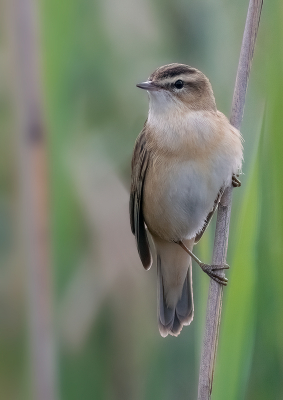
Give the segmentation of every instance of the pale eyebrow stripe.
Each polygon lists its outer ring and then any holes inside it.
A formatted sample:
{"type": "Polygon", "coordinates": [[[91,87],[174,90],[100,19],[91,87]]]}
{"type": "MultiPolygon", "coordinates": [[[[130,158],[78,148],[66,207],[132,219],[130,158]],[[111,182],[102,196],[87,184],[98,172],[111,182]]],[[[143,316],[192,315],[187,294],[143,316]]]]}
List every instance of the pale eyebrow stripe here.
{"type": "Polygon", "coordinates": [[[171,83],[171,84],[176,82],[177,80],[181,80],[186,81],[186,78],[188,78],[188,75],[186,74],[182,74],[177,76],[164,79],[161,79],[160,82],[165,84],[171,83]]]}

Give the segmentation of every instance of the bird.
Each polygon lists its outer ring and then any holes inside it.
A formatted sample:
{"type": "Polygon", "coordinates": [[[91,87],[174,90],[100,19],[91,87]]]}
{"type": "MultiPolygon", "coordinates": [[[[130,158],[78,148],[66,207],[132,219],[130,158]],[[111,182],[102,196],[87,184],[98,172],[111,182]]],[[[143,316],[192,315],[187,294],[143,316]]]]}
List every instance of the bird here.
{"type": "Polygon", "coordinates": [[[142,130],[136,140],[131,164],[130,217],[131,230],[135,237],[138,251],[143,267],[147,270],[151,267],[153,260],[151,247],[155,247],[157,271],[158,325],[161,336],[178,336],[184,326],[190,324],[193,319],[194,311],[192,279],[192,257],[211,278],[224,286],[228,282],[222,270],[230,268],[227,264],[219,265],[203,264],[193,253],[193,246],[200,240],[217,208],[224,190],[232,184],[236,187],[242,185],[238,178],[241,171],[243,156],[242,136],[238,130],[232,126],[226,116],[217,109],[215,99],[210,81],[201,71],[188,65],[173,63],[158,68],[149,76],[148,80],[135,86],[147,91],[149,99],[149,107],[148,116],[142,130]]]}

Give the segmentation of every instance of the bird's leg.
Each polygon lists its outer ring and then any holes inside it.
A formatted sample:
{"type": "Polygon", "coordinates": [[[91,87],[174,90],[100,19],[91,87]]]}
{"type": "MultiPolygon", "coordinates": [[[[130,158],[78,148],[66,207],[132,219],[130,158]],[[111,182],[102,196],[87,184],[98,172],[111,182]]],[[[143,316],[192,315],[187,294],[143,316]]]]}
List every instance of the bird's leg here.
{"type": "Polygon", "coordinates": [[[175,242],[178,244],[192,257],[207,275],[218,283],[226,286],[227,285],[228,279],[224,276],[219,275],[216,271],[227,269],[229,269],[229,265],[225,264],[221,265],[210,265],[202,263],[193,253],[193,252],[188,249],[181,240],[180,242],[175,242]]]}
{"type": "Polygon", "coordinates": [[[241,185],[241,181],[237,178],[239,175],[236,176],[234,173],[232,176],[232,183],[233,187],[240,187],[241,185]]]}

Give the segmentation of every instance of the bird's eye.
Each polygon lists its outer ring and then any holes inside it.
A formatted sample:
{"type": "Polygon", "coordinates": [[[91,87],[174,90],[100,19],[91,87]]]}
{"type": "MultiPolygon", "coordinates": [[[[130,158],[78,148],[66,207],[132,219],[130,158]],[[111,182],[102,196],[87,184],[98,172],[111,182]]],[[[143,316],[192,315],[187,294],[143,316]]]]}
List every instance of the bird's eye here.
{"type": "Polygon", "coordinates": [[[181,80],[177,80],[174,85],[177,89],[179,89],[183,88],[184,84],[185,83],[181,80]]]}

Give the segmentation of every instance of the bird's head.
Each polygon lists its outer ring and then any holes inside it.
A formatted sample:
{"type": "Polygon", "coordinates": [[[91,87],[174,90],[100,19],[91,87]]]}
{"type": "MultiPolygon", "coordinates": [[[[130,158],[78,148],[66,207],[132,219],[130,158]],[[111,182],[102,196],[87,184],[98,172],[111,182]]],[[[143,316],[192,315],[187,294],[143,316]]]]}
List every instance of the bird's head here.
{"type": "Polygon", "coordinates": [[[161,113],[180,110],[186,110],[188,109],[196,111],[203,110],[211,110],[216,111],[216,105],[211,85],[207,77],[200,71],[187,65],[174,63],[163,66],[155,70],[148,79],[148,81],[138,84],[137,87],[148,91],[150,102],[150,109],[156,113],[161,113]]]}

